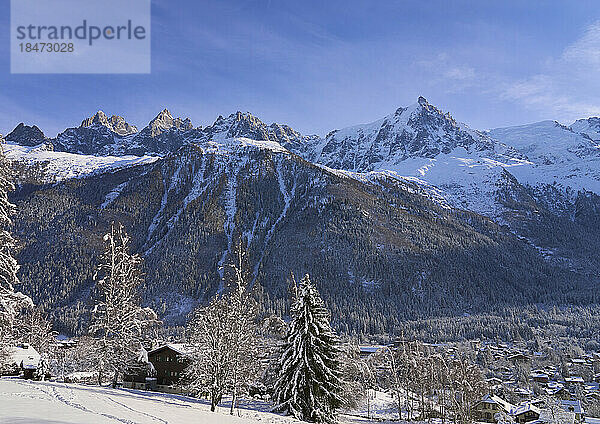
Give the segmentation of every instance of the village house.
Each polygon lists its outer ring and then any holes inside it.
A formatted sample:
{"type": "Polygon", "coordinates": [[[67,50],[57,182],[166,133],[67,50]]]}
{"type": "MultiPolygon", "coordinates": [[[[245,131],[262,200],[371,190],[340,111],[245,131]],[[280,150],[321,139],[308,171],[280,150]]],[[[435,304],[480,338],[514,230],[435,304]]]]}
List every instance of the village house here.
{"type": "Polygon", "coordinates": [[[562,409],[575,415],[575,422],[582,422],[584,419],[584,411],[580,401],[578,400],[562,400],[558,402],[562,409]]]}
{"type": "Polygon", "coordinates": [[[530,362],[530,357],[524,354],[519,352],[509,356],[510,357],[506,358],[514,364],[526,364],[530,362]]]}
{"type": "Polygon", "coordinates": [[[152,390],[170,393],[179,393],[180,389],[178,385],[181,376],[188,363],[186,357],[188,350],[183,344],[168,343],[151,350],[147,352],[147,362],[151,367],[151,373],[148,369],[139,366],[134,367],[135,371],[127,374],[124,378],[123,387],[146,390],[152,390]]]}
{"type": "Polygon", "coordinates": [[[531,377],[534,382],[541,384],[547,384],[549,380],[549,375],[545,372],[542,370],[535,370],[531,372],[531,377]]]}
{"type": "Polygon", "coordinates": [[[22,374],[23,378],[28,379],[33,379],[35,373],[41,358],[39,353],[28,343],[23,343],[9,348],[8,360],[4,369],[0,370],[5,375],[17,375],[22,374]]]}
{"type": "Polygon", "coordinates": [[[473,408],[473,414],[475,419],[481,422],[496,423],[495,417],[500,411],[509,414],[516,407],[498,396],[492,395],[485,395],[483,399],[475,404],[473,408]]]}
{"type": "Polygon", "coordinates": [[[156,371],[156,375],[157,391],[178,393],[179,389],[175,386],[179,381],[182,374],[187,365],[186,355],[190,351],[182,344],[166,344],[148,352],[148,360],[154,367],[156,371]]]}
{"type": "Polygon", "coordinates": [[[367,357],[377,352],[382,349],[386,348],[387,347],[383,345],[363,345],[359,346],[359,354],[361,358],[367,357]]]}
{"type": "Polygon", "coordinates": [[[513,410],[511,414],[513,417],[515,422],[520,424],[527,423],[540,419],[541,409],[528,402],[518,406],[513,410]]]}

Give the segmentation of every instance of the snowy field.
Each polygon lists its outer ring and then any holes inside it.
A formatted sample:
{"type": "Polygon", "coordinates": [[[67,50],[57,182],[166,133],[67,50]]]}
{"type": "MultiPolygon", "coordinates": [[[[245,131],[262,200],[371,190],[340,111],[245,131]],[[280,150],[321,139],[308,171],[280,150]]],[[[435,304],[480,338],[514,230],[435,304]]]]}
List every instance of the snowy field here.
{"type": "MultiPolygon", "coordinates": [[[[178,395],[157,393],[126,389],[113,389],[101,387],[51,382],[35,382],[14,378],[0,378],[0,424],[92,424],[116,423],[135,424],[184,424],[189,423],[212,424],[231,424],[254,423],[281,424],[301,423],[294,419],[269,412],[270,404],[258,401],[240,401],[239,415],[230,416],[227,402],[223,403],[215,414],[210,411],[210,404],[206,401],[178,395]]],[[[355,424],[369,422],[368,420],[343,415],[339,422],[355,424]]],[[[376,408],[382,406],[375,401],[376,408]]]]}

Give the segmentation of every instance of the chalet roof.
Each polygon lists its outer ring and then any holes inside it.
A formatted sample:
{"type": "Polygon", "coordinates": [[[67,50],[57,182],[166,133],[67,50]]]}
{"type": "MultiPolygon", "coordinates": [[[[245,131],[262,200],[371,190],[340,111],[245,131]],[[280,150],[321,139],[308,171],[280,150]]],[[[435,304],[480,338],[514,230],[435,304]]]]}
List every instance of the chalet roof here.
{"type": "Polygon", "coordinates": [[[186,354],[191,353],[192,349],[188,345],[181,343],[167,343],[149,351],[147,355],[150,355],[164,349],[169,349],[181,355],[185,355],[186,354]]]}
{"type": "Polygon", "coordinates": [[[383,348],[387,347],[383,345],[360,345],[359,348],[360,353],[365,354],[371,354],[376,352],[383,348]]]}
{"type": "Polygon", "coordinates": [[[527,389],[518,387],[514,391],[515,393],[523,395],[532,395],[533,393],[532,391],[527,389]]]}
{"type": "Polygon", "coordinates": [[[510,413],[515,407],[515,406],[496,395],[491,395],[487,394],[482,398],[481,402],[486,403],[494,404],[498,404],[505,412],[510,413]]]}
{"type": "Polygon", "coordinates": [[[576,414],[583,414],[583,408],[580,401],[578,400],[561,400],[560,399],[559,404],[564,411],[572,412],[576,414]]]}
{"type": "Polygon", "coordinates": [[[30,345],[24,343],[10,348],[10,361],[20,367],[24,369],[36,369],[38,364],[40,360],[40,354],[30,345]]]}
{"type": "Polygon", "coordinates": [[[544,372],[537,372],[535,371],[531,373],[531,377],[534,378],[549,378],[549,377],[548,373],[544,372]]]}
{"type": "Polygon", "coordinates": [[[528,412],[532,412],[538,415],[538,417],[541,413],[541,409],[528,402],[518,406],[512,411],[511,415],[516,416],[518,416],[524,414],[528,412]]]}

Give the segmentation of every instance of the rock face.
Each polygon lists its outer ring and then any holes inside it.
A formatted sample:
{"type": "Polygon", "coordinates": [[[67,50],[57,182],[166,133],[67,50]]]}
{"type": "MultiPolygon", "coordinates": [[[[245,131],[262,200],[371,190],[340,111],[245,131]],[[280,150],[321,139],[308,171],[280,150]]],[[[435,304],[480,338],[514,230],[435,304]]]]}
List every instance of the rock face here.
{"type": "Polygon", "coordinates": [[[186,131],[192,129],[193,127],[189,118],[184,119],[180,118],[173,118],[170,112],[166,108],[154,118],[144,130],[147,134],[144,136],[153,137],[157,137],[165,131],[174,130],[186,131]]]}
{"type": "Polygon", "coordinates": [[[332,168],[361,172],[392,167],[411,157],[434,158],[441,153],[448,153],[460,146],[469,152],[493,149],[493,141],[483,133],[469,129],[466,125],[457,123],[449,114],[445,114],[420,97],[416,103],[408,107],[397,109],[395,113],[372,123],[336,130],[328,134],[324,142],[316,145],[312,155],[316,161],[332,168]]]}
{"type": "Polygon", "coordinates": [[[249,270],[265,310],[286,313],[289,271],[299,275],[308,272],[318,285],[340,331],[377,333],[394,332],[402,319],[485,308],[498,289],[503,293],[500,303],[535,302],[564,284],[550,277],[556,271],[541,258],[535,249],[486,218],[469,212],[453,210],[423,194],[418,184],[384,177],[362,182],[341,173],[311,164],[272,141],[229,138],[218,141],[190,144],[154,163],[14,194],[20,215],[15,218],[16,234],[25,242],[21,254],[23,290],[38,294],[37,301],[56,313],[55,318],[69,332],[81,329],[95,264],[102,247],[101,237],[114,220],[124,223],[133,240],[132,248],[144,256],[146,280],[143,293],[145,302],[154,306],[168,324],[181,323],[194,305],[222,289],[223,266],[229,262],[233,244],[242,239],[248,246],[249,270]]]}
{"type": "Polygon", "coordinates": [[[186,143],[190,136],[189,132],[194,128],[189,119],[173,118],[169,111],[165,109],[156,116],[145,128],[138,132],[136,127],[127,123],[123,117],[113,115],[109,118],[101,111],[83,121],[79,127],[67,129],[50,142],[55,146],[55,150],[70,153],[99,156],[144,155],[156,155],[161,156],[177,150],[186,143]]]}
{"type": "Polygon", "coordinates": [[[600,117],[593,117],[586,119],[581,119],[572,124],[570,128],[575,132],[587,135],[591,139],[595,141],[600,141],[600,117]]]}
{"type": "Polygon", "coordinates": [[[133,134],[138,131],[136,127],[131,125],[127,123],[123,117],[114,115],[109,118],[102,111],[98,111],[95,115],[82,121],[80,127],[90,127],[96,125],[104,126],[113,132],[121,136],[125,136],[133,134]]]}
{"type": "Polygon", "coordinates": [[[35,125],[31,126],[26,125],[23,123],[19,123],[15,129],[5,137],[5,141],[13,143],[31,147],[36,146],[47,141],[47,139],[43,132],[35,125]]]}

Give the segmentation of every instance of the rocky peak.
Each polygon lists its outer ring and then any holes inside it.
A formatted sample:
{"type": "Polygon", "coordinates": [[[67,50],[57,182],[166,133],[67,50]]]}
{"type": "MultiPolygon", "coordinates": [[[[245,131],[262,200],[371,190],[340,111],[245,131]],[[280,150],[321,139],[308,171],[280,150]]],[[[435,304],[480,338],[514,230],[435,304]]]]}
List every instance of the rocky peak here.
{"type": "Polygon", "coordinates": [[[494,142],[483,133],[469,129],[466,125],[456,122],[453,117],[430,104],[421,95],[415,103],[407,107],[400,107],[394,113],[374,122],[334,131],[328,134],[321,150],[315,156],[319,162],[331,167],[357,171],[368,171],[377,169],[381,166],[392,166],[401,162],[410,157],[433,158],[440,154],[447,154],[459,146],[468,150],[493,150],[494,142]]]}
{"type": "Polygon", "coordinates": [[[586,119],[580,119],[573,123],[570,128],[574,131],[578,133],[584,134],[592,140],[596,141],[600,141],[600,117],[591,117],[586,119]]]}
{"type": "Polygon", "coordinates": [[[203,130],[205,140],[215,140],[227,138],[243,137],[259,141],[274,141],[291,150],[297,153],[308,149],[308,139],[311,140],[317,136],[309,137],[305,137],[288,126],[276,123],[268,125],[249,112],[241,112],[239,111],[230,115],[226,118],[219,116],[212,125],[203,130]]]}
{"type": "Polygon", "coordinates": [[[103,111],[99,110],[96,114],[88,118],[83,120],[80,127],[90,127],[96,125],[103,126],[118,134],[122,136],[126,136],[137,132],[137,128],[134,126],[127,123],[123,117],[114,115],[109,118],[103,111]]]}
{"type": "Polygon", "coordinates": [[[147,128],[150,133],[150,136],[153,137],[159,136],[160,134],[173,128],[184,131],[189,130],[193,128],[193,126],[190,119],[188,118],[183,119],[179,117],[174,119],[173,117],[168,109],[164,109],[153,119],[150,122],[147,128]]]}
{"type": "Polygon", "coordinates": [[[47,140],[47,139],[43,132],[36,126],[28,126],[23,123],[19,123],[15,129],[10,133],[6,136],[5,140],[11,142],[25,146],[35,146],[40,144],[47,140]]]}

